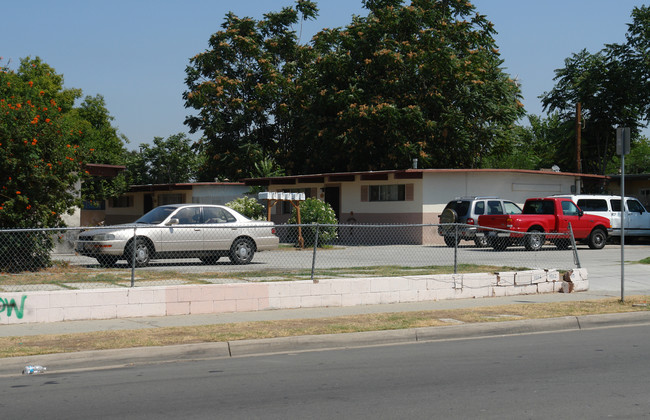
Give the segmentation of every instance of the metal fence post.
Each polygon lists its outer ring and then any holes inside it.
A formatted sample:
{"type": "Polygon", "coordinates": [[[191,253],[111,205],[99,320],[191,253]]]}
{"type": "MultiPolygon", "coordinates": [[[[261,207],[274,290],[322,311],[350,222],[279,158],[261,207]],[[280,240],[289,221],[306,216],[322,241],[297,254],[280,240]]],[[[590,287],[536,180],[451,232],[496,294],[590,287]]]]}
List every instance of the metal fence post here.
{"type": "Polygon", "coordinates": [[[313,283],[318,283],[318,282],[317,278],[315,281],[314,277],[315,265],[317,248],[318,244],[319,232],[319,224],[316,224],[316,230],[314,243],[313,252],[312,264],[311,271],[311,279],[313,283]]]}
{"type": "Polygon", "coordinates": [[[135,271],[136,263],[137,241],[136,231],[136,227],[134,224],[133,233],[133,250],[132,257],[131,278],[131,287],[134,287],[135,271]]]}
{"type": "Polygon", "coordinates": [[[574,258],[574,263],[576,264],[577,268],[581,268],[581,266],[577,251],[577,249],[575,239],[570,221],[568,224],[573,252],[574,258]]]}
{"type": "Polygon", "coordinates": [[[459,240],[458,237],[458,224],[455,224],[454,227],[455,228],[454,235],[454,274],[457,274],[457,256],[459,240]]]}

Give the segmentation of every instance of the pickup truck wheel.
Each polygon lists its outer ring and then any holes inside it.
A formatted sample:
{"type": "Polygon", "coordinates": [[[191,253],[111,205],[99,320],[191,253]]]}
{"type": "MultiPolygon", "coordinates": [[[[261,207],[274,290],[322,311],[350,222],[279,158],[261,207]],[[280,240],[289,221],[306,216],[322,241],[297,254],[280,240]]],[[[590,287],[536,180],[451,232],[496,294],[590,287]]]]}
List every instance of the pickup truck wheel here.
{"type": "Polygon", "coordinates": [[[444,236],[444,240],[445,244],[449,247],[456,247],[460,242],[460,237],[456,238],[455,236],[444,236]]]}
{"type": "Polygon", "coordinates": [[[591,233],[588,239],[588,244],[589,248],[594,249],[602,249],[605,245],[607,239],[607,235],[605,231],[600,228],[595,228],[591,233]]]}
{"type": "Polygon", "coordinates": [[[538,229],[531,229],[526,235],[524,239],[524,243],[526,250],[533,251],[537,251],[541,249],[545,241],[545,238],[542,231],[538,229]]]}

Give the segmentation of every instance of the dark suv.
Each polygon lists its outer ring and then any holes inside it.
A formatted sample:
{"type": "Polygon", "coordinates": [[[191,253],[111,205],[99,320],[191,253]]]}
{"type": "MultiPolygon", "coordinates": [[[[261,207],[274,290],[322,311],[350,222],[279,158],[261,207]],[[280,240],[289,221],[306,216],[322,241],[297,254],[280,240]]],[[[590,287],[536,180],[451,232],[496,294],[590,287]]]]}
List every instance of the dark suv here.
{"type": "Polygon", "coordinates": [[[449,202],[439,217],[440,224],[438,232],[444,239],[446,245],[452,247],[457,245],[462,239],[467,240],[473,240],[478,247],[483,247],[488,245],[485,236],[476,236],[478,217],[485,214],[491,215],[496,214],[518,214],[522,211],[520,207],[513,202],[496,197],[486,197],[473,196],[471,197],[459,197],[449,202]]]}

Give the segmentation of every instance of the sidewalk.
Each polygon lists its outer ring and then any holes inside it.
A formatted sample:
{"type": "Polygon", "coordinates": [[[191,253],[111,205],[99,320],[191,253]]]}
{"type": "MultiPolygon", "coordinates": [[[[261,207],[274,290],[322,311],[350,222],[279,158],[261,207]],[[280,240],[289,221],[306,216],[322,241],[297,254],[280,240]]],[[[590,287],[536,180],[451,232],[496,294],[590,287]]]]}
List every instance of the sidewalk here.
{"type": "MultiPolygon", "coordinates": [[[[566,332],[605,327],[650,324],[650,311],[628,313],[578,316],[454,325],[439,327],[427,327],[398,330],[302,336],[165,346],[132,348],[15,357],[0,359],[0,377],[11,377],[20,376],[24,365],[39,364],[47,368],[46,375],[102,369],[125,368],[177,361],[208,360],[235,357],[315,351],[380,345],[411,344],[419,342],[562,331],[566,332]]],[[[615,297],[611,294],[582,292],[569,294],[554,294],[475,299],[337,308],[283,310],[213,315],[121,319],[117,320],[81,321],[31,325],[0,325],[2,336],[46,334],[77,333],[102,330],[156,328],[176,326],[205,325],[238,322],[331,317],[354,314],[445,309],[458,309],[474,307],[567,301],[581,301],[615,297]]]]}

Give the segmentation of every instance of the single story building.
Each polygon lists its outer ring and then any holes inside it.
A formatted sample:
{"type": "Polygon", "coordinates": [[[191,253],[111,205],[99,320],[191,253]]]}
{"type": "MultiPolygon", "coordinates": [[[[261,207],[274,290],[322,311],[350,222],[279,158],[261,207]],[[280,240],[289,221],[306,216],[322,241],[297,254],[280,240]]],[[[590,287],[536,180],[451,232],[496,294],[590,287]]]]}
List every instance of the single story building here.
{"type": "MultiPolygon", "coordinates": [[[[353,223],[360,224],[438,224],[438,216],[450,200],[464,196],[497,196],[522,204],[527,198],[599,190],[609,180],[608,176],[550,171],[495,169],[406,169],[398,170],[334,173],[244,179],[246,186],[265,186],[269,192],[304,193],[307,198],[316,197],[330,204],[334,210],[341,224],[353,223]]],[[[271,208],[271,220],[278,224],[286,223],[291,214],[292,207],[290,202],[281,202],[271,208]]],[[[414,243],[425,243],[429,240],[417,234],[407,240],[414,243]]]]}
{"type": "MultiPolygon", "coordinates": [[[[650,174],[625,174],[625,195],[634,197],[640,200],[647,210],[650,206],[650,174]]],[[[620,195],[621,191],[621,174],[610,175],[611,181],[609,185],[608,192],[615,195],[620,195]]]]}
{"type": "Polygon", "coordinates": [[[237,198],[244,196],[249,189],[243,182],[198,182],[196,183],[154,184],[144,185],[134,185],[130,187],[129,191],[116,198],[105,200],[95,205],[87,203],[82,210],[82,226],[109,225],[132,222],[155,207],[168,204],[183,203],[225,204],[237,198]]]}

